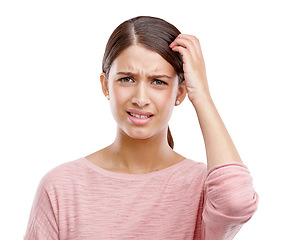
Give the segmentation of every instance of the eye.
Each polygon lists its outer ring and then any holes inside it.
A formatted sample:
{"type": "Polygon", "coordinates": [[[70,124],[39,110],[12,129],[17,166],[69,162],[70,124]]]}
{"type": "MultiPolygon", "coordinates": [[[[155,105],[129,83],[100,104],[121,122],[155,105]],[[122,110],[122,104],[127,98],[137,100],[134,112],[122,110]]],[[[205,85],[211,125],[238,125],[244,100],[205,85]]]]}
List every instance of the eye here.
{"type": "Polygon", "coordinates": [[[163,81],[157,79],[153,81],[153,84],[160,85],[167,85],[167,83],[163,81]]]}
{"type": "Polygon", "coordinates": [[[126,77],[119,79],[120,82],[129,83],[134,81],[129,77],[126,77]]]}

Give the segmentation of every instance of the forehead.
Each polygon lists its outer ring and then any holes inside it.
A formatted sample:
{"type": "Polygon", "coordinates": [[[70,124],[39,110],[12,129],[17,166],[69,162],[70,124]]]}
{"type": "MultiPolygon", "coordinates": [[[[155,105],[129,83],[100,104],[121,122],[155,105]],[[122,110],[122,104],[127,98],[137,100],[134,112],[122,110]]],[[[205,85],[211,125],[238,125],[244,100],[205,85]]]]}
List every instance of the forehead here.
{"type": "Polygon", "coordinates": [[[161,55],[156,52],[147,49],[139,45],[132,45],[121,52],[118,56],[113,62],[110,71],[110,75],[122,71],[130,72],[134,72],[143,75],[151,75],[152,73],[159,74],[164,74],[169,75],[172,77],[177,74],[171,64],[166,61],[161,55]]]}

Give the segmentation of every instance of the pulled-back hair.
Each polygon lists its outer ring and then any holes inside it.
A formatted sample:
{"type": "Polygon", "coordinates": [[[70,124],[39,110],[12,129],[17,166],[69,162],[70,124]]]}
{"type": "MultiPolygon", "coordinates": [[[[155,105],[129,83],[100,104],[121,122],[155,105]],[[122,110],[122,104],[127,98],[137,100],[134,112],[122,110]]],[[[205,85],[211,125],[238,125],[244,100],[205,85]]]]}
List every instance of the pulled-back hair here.
{"type": "MultiPolygon", "coordinates": [[[[138,44],[161,55],[166,61],[170,63],[175,70],[178,76],[179,81],[180,85],[184,79],[183,68],[183,63],[181,55],[178,53],[173,51],[169,46],[180,33],[180,32],[176,27],[162,19],[153,17],[145,16],[140,16],[128,20],[119,25],[113,32],[108,41],[105,51],[102,64],[102,70],[106,75],[107,79],[109,74],[111,66],[113,62],[119,54],[129,46],[138,44]]],[[[173,148],[174,144],[169,127],[167,137],[170,147],[173,148]]]]}

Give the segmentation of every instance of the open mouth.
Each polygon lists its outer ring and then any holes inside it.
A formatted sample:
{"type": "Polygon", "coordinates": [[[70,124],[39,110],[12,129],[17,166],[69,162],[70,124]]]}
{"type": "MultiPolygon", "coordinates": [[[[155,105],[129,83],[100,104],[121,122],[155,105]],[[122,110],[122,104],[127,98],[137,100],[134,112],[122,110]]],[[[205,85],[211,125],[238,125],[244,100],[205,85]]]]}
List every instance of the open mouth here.
{"type": "Polygon", "coordinates": [[[151,112],[141,111],[134,109],[129,109],[128,111],[127,109],[128,118],[131,123],[137,126],[142,126],[147,124],[152,120],[154,116],[151,112]]]}
{"type": "Polygon", "coordinates": [[[151,117],[154,115],[144,115],[136,114],[131,112],[127,112],[130,116],[140,119],[146,119],[151,117]]]}

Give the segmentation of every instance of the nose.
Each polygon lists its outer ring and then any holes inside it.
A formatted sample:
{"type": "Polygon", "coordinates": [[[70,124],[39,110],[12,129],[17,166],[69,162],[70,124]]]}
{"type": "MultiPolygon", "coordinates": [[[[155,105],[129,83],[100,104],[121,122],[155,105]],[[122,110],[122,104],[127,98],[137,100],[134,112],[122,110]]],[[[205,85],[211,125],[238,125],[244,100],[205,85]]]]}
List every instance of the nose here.
{"type": "Polygon", "coordinates": [[[148,90],[146,88],[145,83],[140,82],[136,87],[136,90],[132,99],[132,103],[138,105],[139,107],[143,107],[149,104],[150,104],[150,99],[148,95],[148,90]]]}

